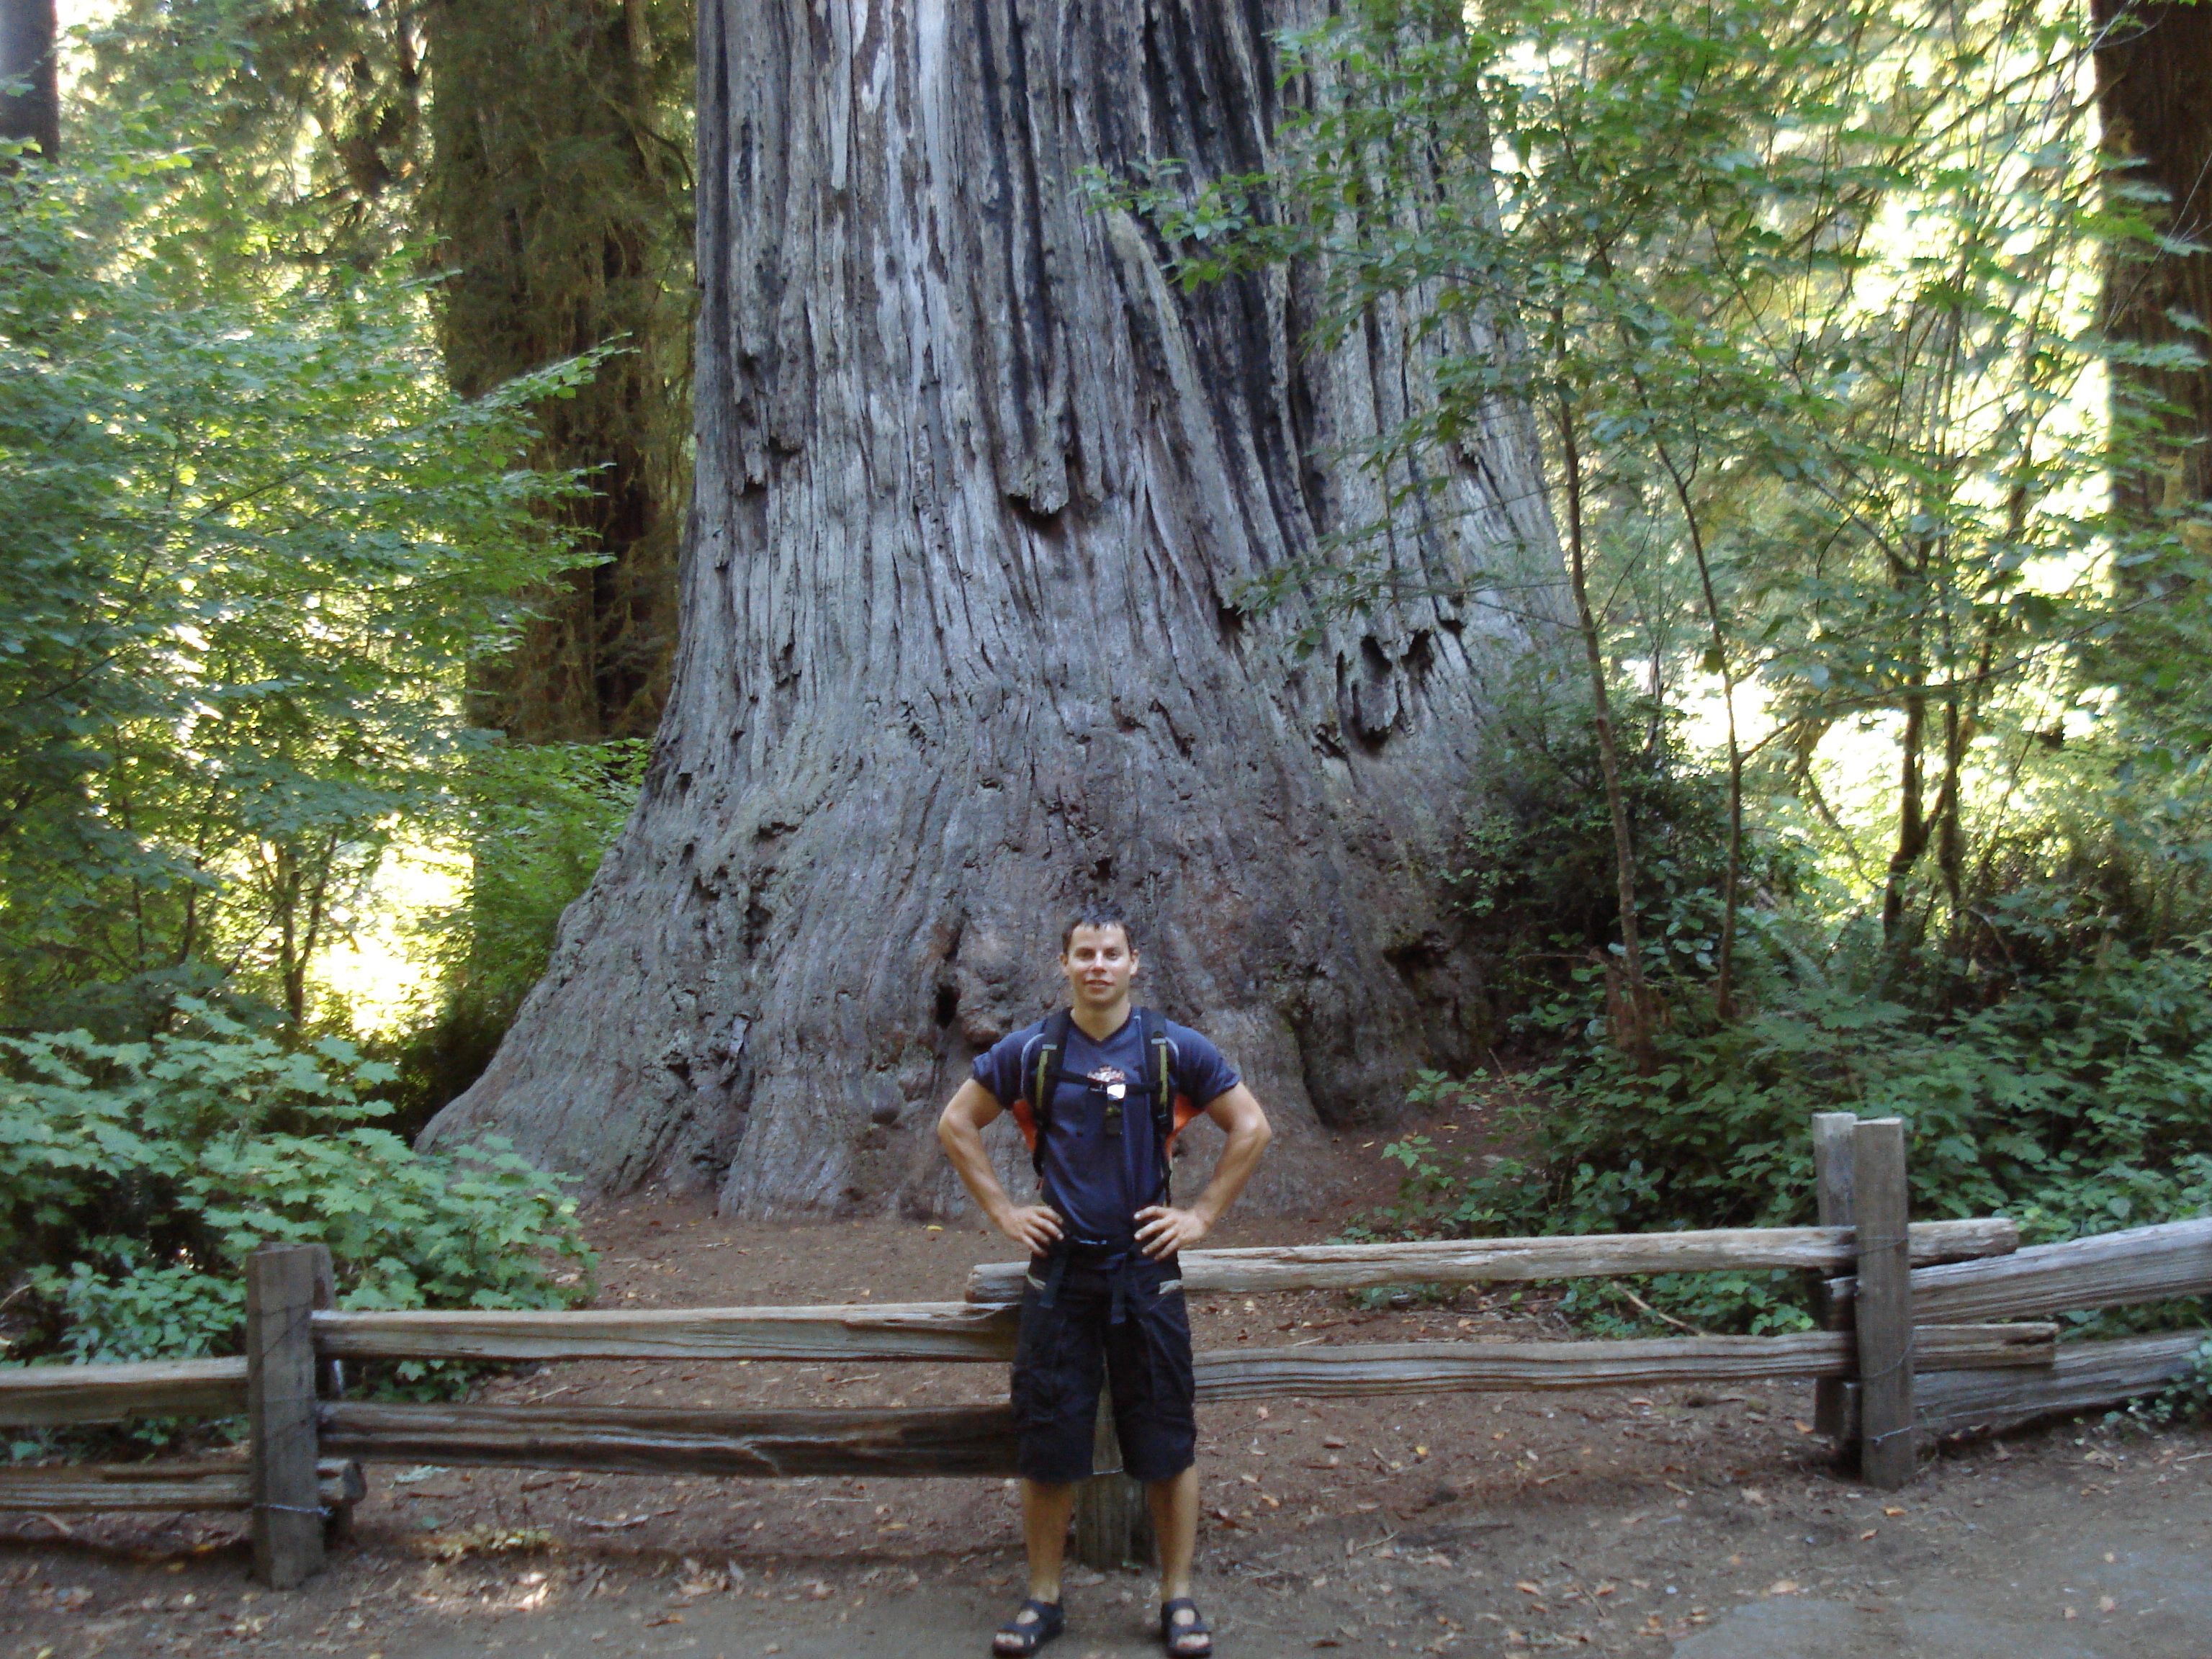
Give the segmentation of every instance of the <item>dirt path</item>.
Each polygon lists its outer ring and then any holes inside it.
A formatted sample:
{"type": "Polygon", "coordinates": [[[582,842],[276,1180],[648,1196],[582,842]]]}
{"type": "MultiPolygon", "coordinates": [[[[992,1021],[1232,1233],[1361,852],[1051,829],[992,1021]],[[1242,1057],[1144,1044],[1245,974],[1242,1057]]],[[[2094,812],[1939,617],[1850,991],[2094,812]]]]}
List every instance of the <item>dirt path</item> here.
{"type": "MultiPolygon", "coordinates": [[[[1503,1655],[1553,1647],[1685,1659],[1843,1659],[1908,1654],[1935,1659],[2212,1659],[2212,1435],[2062,1427],[1947,1452],[1905,1494],[1884,1499],[1833,1476],[1808,1426],[1810,1389],[1779,1386],[1705,1395],[1687,1389],[1221,1406],[1200,1413],[1206,1510],[1200,1591],[1230,1656],[1340,1650],[1503,1655]]],[[[1019,1559],[1012,1492],[997,1481],[812,1480],[781,1483],[375,1468],[350,1540],[303,1593],[258,1594],[246,1580],[240,1528],[231,1519],[0,1521],[0,1659],[301,1652],[401,1659],[474,1656],[975,1656],[1018,1593],[1019,1559]]],[[[605,1255],[603,1302],[641,1306],[956,1297],[969,1264],[1009,1253],[995,1237],[889,1221],[778,1229],[720,1222],[696,1203],[642,1202],[592,1218],[605,1255]]],[[[676,1405],[958,1403],[1003,1391],[1004,1371],[988,1366],[550,1366],[493,1383],[488,1398],[676,1405]]],[[[1558,1331],[1545,1316],[1502,1294],[1442,1308],[1366,1312],[1320,1294],[1194,1304],[1200,1346],[1558,1331]]],[[[1077,1574],[1066,1656],[1157,1653],[1144,1627],[1149,1584],[1134,1573],[1077,1574]]],[[[1231,1225],[1222,1244],[1324,1237],[1327,1219],[1231,1225]]]]}

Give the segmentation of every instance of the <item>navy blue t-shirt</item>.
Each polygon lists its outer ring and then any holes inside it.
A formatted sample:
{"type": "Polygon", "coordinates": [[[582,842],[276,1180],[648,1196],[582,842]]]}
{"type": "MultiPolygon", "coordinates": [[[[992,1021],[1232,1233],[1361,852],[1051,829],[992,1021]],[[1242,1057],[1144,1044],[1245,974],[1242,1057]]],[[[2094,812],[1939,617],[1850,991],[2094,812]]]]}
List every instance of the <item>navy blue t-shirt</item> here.
{"type": "MultiPolygon", "coordinates": [[[[1104,1121],[1108,1103],[1103,1091],[1066,1079],[1059,1085],[1050,1115],[1043,1161],[1043,1197],[1066,1218],[1071,1237],[1125,1242],[1133,1237],[1135,1212],[1155,1200],[1158,1164],[1150,1096],[1131,1092],[1121,1103],[1120,1146],[1111,1146],[1104,1121]]],[[[1060,1069],[1076,1077],[1139,1084],[1148,1080],[1140,1024],[1133,1014],[1115,1033],[1097,1043],[1072,1024],[1060,1069]]],[[[1237,1085],[1239,1075],[1209,1040],[1187,1027],[1163,1021],[1173,1053],[1173,1079],[1177,1091],[1201,1107],[1237,1085]]],[[[1041,1020],[1008,1035],[974,1061],[974,1079],[1007,1109],[1022,1098],[1047,1022],[1041,1020]]]]}

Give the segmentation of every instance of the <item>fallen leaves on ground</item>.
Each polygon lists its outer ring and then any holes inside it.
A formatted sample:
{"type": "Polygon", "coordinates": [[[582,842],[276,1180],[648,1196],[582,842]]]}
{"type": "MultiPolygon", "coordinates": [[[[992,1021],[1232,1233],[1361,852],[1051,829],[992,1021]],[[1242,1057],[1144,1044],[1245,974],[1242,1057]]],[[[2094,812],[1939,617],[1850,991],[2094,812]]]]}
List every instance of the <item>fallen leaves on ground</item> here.
{"type": "Polygon", "coordinates": [[[431,1538],[425,1546],[426,1552],[437,1560],[452,1563],[470,1556],[485,1557],[532,1552],[550,1548],[554,1540],[550,1530],[540,1527],[506,1528],[495,1523],[481,1523],[431,1538]]]}

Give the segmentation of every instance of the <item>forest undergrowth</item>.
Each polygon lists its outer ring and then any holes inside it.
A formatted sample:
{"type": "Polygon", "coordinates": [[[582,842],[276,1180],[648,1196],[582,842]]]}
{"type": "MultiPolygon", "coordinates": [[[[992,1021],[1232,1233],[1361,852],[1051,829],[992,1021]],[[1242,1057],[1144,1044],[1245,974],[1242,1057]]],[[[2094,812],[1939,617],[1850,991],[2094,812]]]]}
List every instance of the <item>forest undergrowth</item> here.
{"type": "MultiPolygon", "coordinates": [[[[580,890],[635,792],[641,744],[510,745],[470,719],[471,682],[514,646],[532,588],[598,560],[562,515],[589,486],[575,471],[532,464],[543,417],[592,382],[605,356],[586,350],[467,398],[449,389],[434,341],[438,305],[426,258],[368,197],[295,172],[301,133],[333,112],[294,101],[321,49],[263,6],[228,3],[118,11],[76,45],[77,83],[58,157],[14,153],[0,170],[0,477],[10,502],[0,657],[0,1364],[235,1354],[243,1334],[242,1257],[261,1241],[315,1239],[332,1246],[342,1307],[560,1307],[591,1295],[591,1260],[562,1183],[492,1142],[427,1157],[406,1138],[452,1077],[451,1050],[481,1055],[543,965],[560,908],[580,890]],[[327,952],[372,922],[386,861],[426,844],[494,851],[487,876],[416,925],[428,973],[410,1030],[362,1032],[322,973],[327,952]]],[[[369,1379],[402,1391],[451,1389],[463,1373],[409,1364],[369,1379]]],[[[63,1443],[33,1435],[19,1456],[63,1443]]]]}
{"type": "MultiPolygon", "coordinates": [[[[2008,1216],[2031,1245],[2212,1214],[2212,960],[2203,933],[2176,937],[2124,925],[2111,885],[2119,857],[2089,863],[2102,891],[2050,880],[1993,896],[1971,956],[1885,947],[1874,917],[1814,902],[1803,842],[1776,837],[1753,856],[1763,901],[1746,912],[1738,1006],[1726,1021],[1715,1017],[1712,978],[1717,931],[1710,778],[1656,747],[1635,789],[1640,845],[1662,848],[1647,902],[1648,975],[1663,1010],[1646,1054],[1625,1052],[1607,1026],[1619,982],[1605,961],[1606,918],[1589,897],[1589,868],[1608,855],[1607,825],[1572,775],[1590,758],[1581,742],[1569,744],[1563,775],[1521,751],[1514,775],[1528,787],[1519,804],[1477,823],[1461,890],[1467,926],[1497,945],[1503,1013],[1491,1070],[1466,1079],[1426,1073],[1411,1093],[1417,1109],[1477,1134],[1400,1133],[1378,1152],[1399,1174],[1397,1197],[1353,1218],[1346,1239],[1457,1238],[1809,1224],[1816,1219],[1811,1115],[1826,1110],[1904,1121],[1913,1217],[2008,1216]],[[1548,951],[1522,948],[1529,928],[1544,928],[1548,951]],[[1665,821],[1686,807],[1688,832],[1665,821]]],[[[1810,1281],[1801,1273],[1734,1271],[1578,1280],[1535,1286],[1560,1316],[1595,1337],[1778,1333],[1817,1328],[1810,1281]]],[[[2212,1305],[2190,1298],[2063,1316],[2063,1340],[2208,1328],[2212,1305]]],[[[2191,1374],[2113,1416],[2149,1426],[2203,1415],[2212,1408],[2212,1334],[2191,1374]]],[[[1424,1297],[1430,1286],[1367,1292],[1370,1302],[1424,1297]]]]}

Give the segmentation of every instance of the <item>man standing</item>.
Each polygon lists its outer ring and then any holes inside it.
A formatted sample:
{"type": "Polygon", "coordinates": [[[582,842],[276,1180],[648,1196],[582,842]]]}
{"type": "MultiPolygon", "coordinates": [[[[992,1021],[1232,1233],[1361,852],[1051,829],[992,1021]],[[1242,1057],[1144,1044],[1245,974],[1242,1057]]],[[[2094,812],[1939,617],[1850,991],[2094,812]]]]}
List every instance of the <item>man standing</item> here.
{"type": "Polygon", "coordinates": [[[1170,1654],[1190,1659],[1212,1652],[1212,1633],[1189,1595],[1199,1503],[1191,1344],[1176,1253],[1204,1237],[1244,1188],[1272,1134],[1261,1106],[1215,1047],[1200,1034],[1131,1006],[1139,955],[1128,921],[1116,905],[1090,904],[1064,930],[1060,966],[1069,984],[1069,1008],[1006,1036],[981,1057],[940,1117],[939,1139],[971,1195],[990,1221],[1030,1253],[1012,1386],[1030,1580],[1029,1599],[994,1638],[994,1655],[1030,1655],[1061,1632],[1060,1568],[1077,1484],[1088,1478],[1103,1367],[1109,1377],[1125,1471],[1145,1484],[1161,1559],[1161,1635],[1170,1654]],[[1227,1141],[1206,1190],[1186,1208],[1171,1205],[1168,1176],[1175,1133],[1201,1110],[1224,1131],[1227,1141]],[[980,1132],[1010,1108],[1030,1140],[1039,1182],[1039,1203],[1016,1206],[994,1176],[980,1132]]]}

